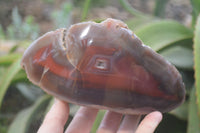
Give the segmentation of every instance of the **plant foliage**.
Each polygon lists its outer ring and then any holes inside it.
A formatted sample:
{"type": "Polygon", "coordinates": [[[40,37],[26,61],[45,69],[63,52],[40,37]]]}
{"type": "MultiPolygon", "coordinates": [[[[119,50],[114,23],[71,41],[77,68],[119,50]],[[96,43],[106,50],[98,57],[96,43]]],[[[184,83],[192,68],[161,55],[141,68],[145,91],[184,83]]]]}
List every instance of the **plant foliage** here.
{"type": "MultiPolygon", "coordinates": [[[[183,105],[169,113],[165,114],[162,122],[156,131],[158,133],[167,133],[166,128],[171,132],[176,133],[199,133],[200,131],[200,77],[200,15],[199,17],[200,9],[200,0],[191,0],[191,4],[193,8],[193,14],[192,12],[193,21],[190,27],[187,27],[180,23],[174,20],[168,20],[163,16],[165,15],[164,10],[168,1],[162,2],[162,0],[155,0],[155,6],[154,14],[146,14],[137,10],[130,5],[127,0],[119,0],[122,7],[134,17],[127,20],[127,24],[145,44],[149,46],[160,54],[169,61],[176,66],[182,75],[186,88],[187,93],[185,101],[183,105]]],[[[44,114],[52,104],[52,97],[45,94],[36,96],[41,98],[38,99],[27,94],[33,92],[27,91],[28,87],[25,85],[30,84],[27,79],[24,71],[20,67],[20,60],[22,53],[15,52],[17,51],[15,50],[23,45],[17,45],[11,49],[8,53],[0,57],[0,107],[10,86],[21,87],[20,91],[24,97],[33,97],[29,99],[34,103],[29,108],[23,109],[18,113],[9,127],[8,133],[27,133],[31,127],[31,125],[40,113],[44,114]]],[[[33,16],[28,16],[24,19],[19,15],[18,8],[14,8],[12,12],[12,24],[8,26],[5,32],[0,25],[0,39],[28,40],[35,39],[39,34],[39,27],[35,22],[33,16]]],[[[61,10],[53,11],[51,16],[56,28],[68,27],[71,23],[72,12],[75,8],[71,2],[62,3],[61,10]]],[[[89,8],[91,8],[93,0],[85,0],[82,9],[82,16],[80,17],[82,21],[86,20],[89,13],[89,8]]],[[[91,131],[92,133],[96,132],[101,121],[106,111],[100,111],[98,115],[91,131]]],[[[69,105],[72,110],[70,114],[73,118],[78,106],[69,105]]],[[[4,127],[0,126],[0,132],[7,130],[4,127]]],[[[46,0],[50,3],[54,3],[50,0],[46,0]]],[[[0,118],[0,124],[1,125],[1,116],[0,118]]]]}
{"type": "Polygon", "coordinates": [[[38,32],[39,34],[39,28],[37,24],[35,24],[34,19],[34,17],[32,16],[27,16],[23,22],[21,15],[20,17],[20,15],[18,11],[18,9],[19,8],[15,7],[12,12],[12,24],[8,26],[7,31],[7,35],[9,39],[18,40],[29,39],[33,40],[35,39],[39,36],[38,32]]]}

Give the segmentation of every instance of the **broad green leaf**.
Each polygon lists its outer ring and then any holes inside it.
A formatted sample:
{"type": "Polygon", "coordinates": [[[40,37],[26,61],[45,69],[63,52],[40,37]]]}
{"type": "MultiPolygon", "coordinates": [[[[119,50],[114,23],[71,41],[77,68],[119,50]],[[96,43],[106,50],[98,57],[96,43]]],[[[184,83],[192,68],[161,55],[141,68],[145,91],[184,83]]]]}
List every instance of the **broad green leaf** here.
{"type": "MultiPolygon", "coordinates": [[[[5,73],[6,68],[7,67],[0,66],[0,75],[3,75],[4,71],[5,73]]],[[[4,77],[0,76],[0,84],[1,82],[3,78],[4,77]]]]}
{"type": "Polygon", "coordinates": [[[189,111],[188,120],[188,124],[187,133],[200,133],[200,120],[198,116],[198,111],[196,102],[195,89],[196,88],[193,88],[190,95],[189,106],[189,111]]]}
{"type": "Polygon", "coordinates": [[[179,23],[175,21],[167,20],[161,20],[163,21],[154,22],[144,26],[139,29],[135,31],[136,35],[143,41],[145,45],[149,45],[150,47],[156,51],[158,51],[171,44],[175,43],[175,42],[190,38],[194,37],[192,31],[179,23]]]}
{"type": "Polygon", "coordinates": [[[129,29],[130,29],[134,32],[139,29],[141,28],[141,27],[153,22],[160,21],[159,19],[151,17],[141,17],[143,18],[139,17],[136,17],[131,19],[127,21],[126,22],[127,26],[128,24],[129,29]]]}
{"type": "Polygon", "coordinates": [[[45,108],[48,103],[50,99],[50,96],[49,95],[45,95],[43,96],[36,101],[35,104],[30,107],[23,110],[19,112],[14,120],[11,124],[9,128],[8,133],[27,133],[31,123],[38,113],[39,112],[45,108]]]}
{"type": "Polygon", "coordinates": [[[187,48],[179,46],[175,46],[164,50],[165,51],[160,52],[160,54],[164,56],[165,60],[166,59],[176,66],[180,68],[187,69],[193,69],[193,64],[194,66],[193,59],[193,53],[192,49],[187,48]]]}
{"type": "Polygon", "coordinates": [[[21,69],[16,75],[13,79],[11,83],[12,84],[14,84],[18,82],[29,82],[28,77],[27,79],[27,75],[24,70],[21,69]]]}
{"type": "Polygon", "coordinates": [[[199,114],[200,112],[200,16],[199,16],[195,27],[194,40],[194,61],[195,77],[195,84],[197,96],[198,110],[199,114]]]}
{"type": "Polygon", "coordinates": [[[4,78],[0,81],[0,106],[1,108],[2,101],[4,97],[6,91],[15,75],[19,72],[21,68],[20,65],[20,59],[17,59],[3,74],[4,75],[0,75],[4,78]]]}
{"type": "Polygon", "coordinates": [[[103,118],[106,111],[104,110],[100,110],[98,113],[98,114],[92,128],[91,133],[96,133],[97,130],[103,118]]]}
{"type": "Polygon", "coordinates": [[[190,0],[193,8],[191,9],[193,9],[193,13],[192,18],[193,16],[192,20],[193,18],[193,23],[192,21],[193,25],[195,25],[197,18],[200,12],[200,0],[190,0]]]}

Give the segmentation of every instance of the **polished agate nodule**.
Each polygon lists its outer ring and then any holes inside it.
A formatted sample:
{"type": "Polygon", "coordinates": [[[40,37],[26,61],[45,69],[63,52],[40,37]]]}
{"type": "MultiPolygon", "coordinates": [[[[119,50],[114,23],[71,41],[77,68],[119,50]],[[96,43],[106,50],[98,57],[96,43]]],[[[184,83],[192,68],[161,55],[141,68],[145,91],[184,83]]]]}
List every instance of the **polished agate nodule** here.
{"type": "Polygon", "coordinates": [[[185,94],[185,88],[181,76],[176,68],[149,47],[144,45],[140,39],[121,21],[113,19],[108,19],[100,23],[90,22],[85,22],[72,25],[69,29],[60,29],[47,33],[32,43],[29,48],[25,51],[21,64],[25,70],[30,81],[39,86],[48,93],[62,100],[72,103],[89,107],[94,107],[100,109],[105,109],[126,114],[145,114],[155,110],[166,112],[175,108],[183,102],[185,94]]]}

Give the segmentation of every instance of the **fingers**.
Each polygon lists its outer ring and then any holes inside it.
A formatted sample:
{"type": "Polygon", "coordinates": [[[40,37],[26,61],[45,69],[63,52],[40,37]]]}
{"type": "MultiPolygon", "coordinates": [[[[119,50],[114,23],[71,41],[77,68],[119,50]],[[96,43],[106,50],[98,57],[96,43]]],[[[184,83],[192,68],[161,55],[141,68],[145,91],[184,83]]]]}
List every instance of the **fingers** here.
{"type": "Polygon", "coordinates": [[[139,115],[125,115],[125,116],[121,124],[117,133],[131,133],[135,132],[135,131],[137,127],[141,116],[139,115]]]}
{"type": "Polygon", "coordinates": [[[82,107],[80,107],[80,108],[76,114],[68,127],[65,132],[66,133],[89,133],[95,120],[96,116],[98,112],[98,110],[97,109],[82,107]]]}
{"type": "Polygon", "coordinates": [[[119,126],[121,122],[122,117],[123,115],[121,114],[109,111],[105,114],[105,115],[100,125],[98,131],[97,129],[97,133],[116,133],[116,130],[117,132],[119,126]]]}
{"type": "Polygon", "coordinates": [[[142,121],[138,127],[138,128],[135,133],[153,133],[156,128],[162,119],[162,114],[160,112],[156,111],[154,112],[153,112],[147,115],[142,121]]]}
{"type": "MultiPolygon", "coordinates": [[[[145,117],[137,128],[138,122],[139,124],[140,116],[138,115],[125,115],[124,119],[122,121],[122,114],[117,113],[109,111],[105,114],[104,118],[101,123],[97,132],[100,133],[134,133],[132,132],[139,133],[153,133],[155,129],[158,125],[162,119],[162,115],[161,113],[156,111],[149,114],[145,117]]],[[[67,103],[60,101],[56,100],[56,101],[50,110],[47,114],[43,122],[43,123],[38,131],[38,133],[59,133],[63,132],[64,128],[64,126],[68,118],[69,112],[69,107],[67,103]]],[[[66,133],[89,133],[95,120],[98,110],[96,109],[81,107],[74,117],[72,121],[65,132],[66,133]]]]}
{"type": "Polygon", "coordinates": [[[111,112],[107,112],[103,119],[101,124],[97,132],[98,133],[116,133],[114,132],[121,133],[134,133],[136,130],[136,133],[153,133],[155,129],[158,125],[162,119],[162,114],[159,112],[155,111],[146,116],[142,121],[138,128],[138,124],[140,120],[141,116],[139,115],[125,115],[124,119],[122,121],[122,115],[117,113],[111,112]],[[119,126],[120,124],[120,128],[119,126]]]}
{"type": "Polygon", "coordinates": [[[37,133],[59,133],[63,132],[64,128],[64,126],[68,118],[69,112],[69,108],[68,104],[62,101],[56,100],[55,102],[48,113],[47,114],[42,124],[37,133]]]}

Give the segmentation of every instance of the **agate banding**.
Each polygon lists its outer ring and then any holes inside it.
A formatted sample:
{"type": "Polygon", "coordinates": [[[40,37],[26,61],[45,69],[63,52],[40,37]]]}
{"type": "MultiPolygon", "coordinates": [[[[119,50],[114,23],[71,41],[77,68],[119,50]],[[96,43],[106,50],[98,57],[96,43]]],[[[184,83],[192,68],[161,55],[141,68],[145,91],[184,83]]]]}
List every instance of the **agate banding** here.
{"type": "Polygon", "coordinates": [[[25,51],[21,64],[25,70],[30,81],[39,86],[48,93],[64,101],[89,107],[94,107],[100,109],[106,109],[125,114],[145,114],[157,110],[163,112],[167,112],[177,107],[183,102],[185,95],[185,88],[181,76],[175,67],[161,56],[155,52],[149,47],[143,44],[141,40],[130,30],[128,28],[126,24],[121,21],[113,19],[108,19],[100,23],[90,22],[85,22],[72,25],[69,29],[60,29],[47,33],[32,43],[29,48],[25,51]]]}

